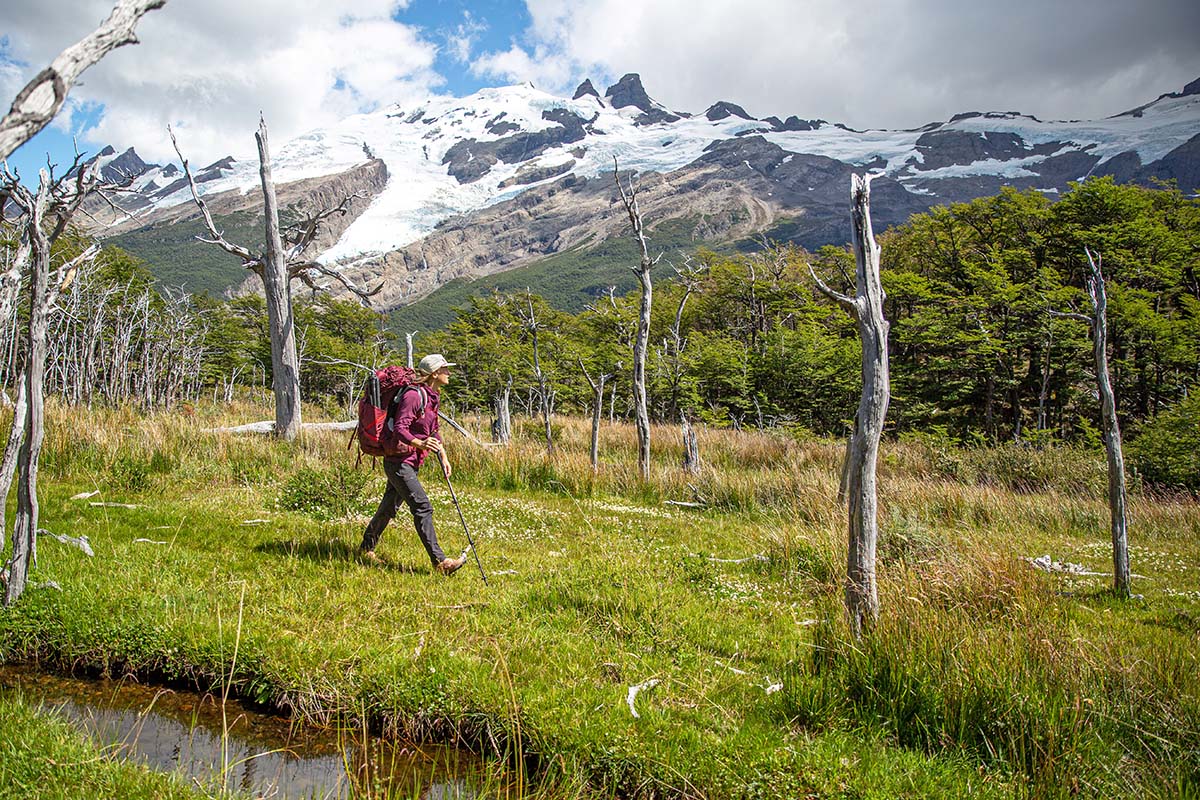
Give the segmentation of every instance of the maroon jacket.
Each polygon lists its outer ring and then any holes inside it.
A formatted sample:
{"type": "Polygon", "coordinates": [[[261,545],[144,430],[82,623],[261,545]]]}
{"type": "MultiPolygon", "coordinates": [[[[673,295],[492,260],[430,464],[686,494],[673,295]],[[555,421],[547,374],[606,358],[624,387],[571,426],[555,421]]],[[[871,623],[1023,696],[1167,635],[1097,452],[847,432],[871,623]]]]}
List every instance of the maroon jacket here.
{"type": "MultiPolygon", "coordinates": [[[[394,419],[395,430],[400,441],[410,445],[414,438],[422,439],[432,436],[440,441],[439,422],[438,416],[439,396],[438,392],[422,384],[404,390],[399,400],[394,419]],[[420,409],[422,398],[425,398],[423,415],[420,409]]],[[[402,462],[418,468],[425,462],[427,451],[413,448],[407,455],[400,456],[402,462]]]]}

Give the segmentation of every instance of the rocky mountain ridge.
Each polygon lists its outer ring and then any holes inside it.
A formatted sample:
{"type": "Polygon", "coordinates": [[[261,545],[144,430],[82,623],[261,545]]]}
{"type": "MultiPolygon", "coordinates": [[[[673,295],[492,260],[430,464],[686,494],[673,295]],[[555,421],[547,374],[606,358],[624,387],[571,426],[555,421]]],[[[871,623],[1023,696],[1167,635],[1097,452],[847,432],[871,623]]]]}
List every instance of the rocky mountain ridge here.
{"type": "MultiPolygon", "coordinates": [[[[810,247],[845,242],[847,178],[853,170],[883,173],[873,184],[873,208],[878,230],[934,205],[993,194],[1005,185],[1057,195],[1073,181],[1108,174],[1121,181],[1175,180],[1188,193],[1200,187],[1200,81],[1106,120],[1047,122],[1013,112],[969,112],[910,131],[857,130],[817,119],[754,117],[736,103],[720,100],[698,115],[666,108],[652,99],[634,73],[599,93],[588,79],[567,99],[524,85],[482,90],[469,98],[432,98],[421,106],[354,116],[331,128],[310,132],[279,147],[273,164],[283,204],[311,208],[341,192],[361,194],[348,215],[338,219],[321,243],[322,260],[366,282],[385,281],[377,305],[384,310],[412,302],[452,279],[484,275],[525,265],[554,254],[589,247],[626,232],[612,180],[613,164],[639,174],[643,212],[651,229],[669,219],[690,227],[694,241],[715,245],[765,233],[810,247]]],[[[106,174],[129,176],[132,191],[121,200],[125,211],[93,210],[109,234],[169,226],[197,214],[178,167],[145,164],[134,151],[108,148],[97,157],[106,174]]],[[[196,172],[197,185],[217,214],[254,209],[258,166],[226,158],[196,172]]]]}

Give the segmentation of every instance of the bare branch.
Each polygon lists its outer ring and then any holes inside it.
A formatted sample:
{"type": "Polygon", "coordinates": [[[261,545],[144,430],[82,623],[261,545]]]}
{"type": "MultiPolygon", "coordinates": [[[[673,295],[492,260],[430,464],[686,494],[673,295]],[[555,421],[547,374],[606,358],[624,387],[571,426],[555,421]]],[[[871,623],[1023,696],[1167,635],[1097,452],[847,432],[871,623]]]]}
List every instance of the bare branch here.
{"type": "Polygon", "coordinates": [[[582,359],[578,359],[578,363],[584,376],[588,383],[595,392],[598,388],[597,382],[592,378],[585,365],[582,359]]]}
{"type": "Polygon", "coordinates": [[[1092,319],[1088,316],[1077,312],[1061,312],[1050,309],[1048,312],[1050,316],[1057,318],[1071,319],[1077,321],[1090,325],[1092,323],[1092,319]]]}
{"type": "Polygon", "coordinates": [[[853,314],[857,313],[857,305],[853,299],[830,288],[823,281],[815,272],[810,264],[807,264],[809,271],[817,287],[825,296],[841,305],[848,311],[853,314]]]}
{"type": "Polygon", "coordinates": [[[262,257],[254,254],[245,248],[227,241],[217,229],[207,205],[199,195],[194,179],[190,171],[189,162],[184,158],[172,129],[168,125],[168,131],[175,150],[181,161],[191,192],[194,201],[202,213],[207,228],[212,235],[212,239],[205,239],[199,236],[195,237],[200,241],[218,246],[243,260],[243,266],[249,267],[262,262],[262,257]]]}
{"type": "Polygon", "coordinates": [[[47,125],[59,111],[71,89],[81,74],[115,48],[137,42],[135,28],[141,17],[149,11],[162,7],[166,0],[119,0],[107,20],[98,28],[75,44],[60,53],[50,66],[38,73],[17,95],[8,114],[0,122],[0,158],[5,158],[47,125]]]}
{"type": "Polygon", "coordinates": [[[93,243],[76,257],[60,266],[48,290],[48,303],[53,305],[61,292],[65,291],[73,281],[80,266],[93,260],[100,251],[102,246],[98,243],[93,243]]]}
{"type": "Polygon", "coordinates": [[[290,278],[298,278],[311,288],[315,289],[319,288],[313,281],[312,275],[307,273],[315,272],[338,281],[348,290],[365,302],[380,292],[385,284],[381,281],[376,287],[368,291],[360,289],[338,272],[313,261],[309,261],[296,264],[288,264],[290,278]]]}
{"type": "Polygon", "coordinates": [[[139,217],[120,206],[110,197],[110,193],[114,191],[120,191],[123,187],[97,186],[93,192],[100,198],[115,212],[124,216],[128,221],[135,222],[139,221],[139,217]]]}
{"type": "Polygon", "coordinates": [[[360,192],[355,192],[346,197],[335,207],[321,211],[286,228],[283,232],[283,241],[291,247],[287,256],[289,260],[297,258],[305,251],[315,238],[323,221],[337,214],[346,214],[352,201],[365,196],[360,192]]]}

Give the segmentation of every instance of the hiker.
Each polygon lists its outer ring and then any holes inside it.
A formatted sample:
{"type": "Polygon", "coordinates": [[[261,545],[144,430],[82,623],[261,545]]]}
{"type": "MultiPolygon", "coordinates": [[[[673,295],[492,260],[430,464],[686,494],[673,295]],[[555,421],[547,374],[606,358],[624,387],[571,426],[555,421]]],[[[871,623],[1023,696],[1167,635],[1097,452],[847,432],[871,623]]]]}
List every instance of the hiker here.
{"type": "Polygon", "coordinates": [[[360,550],[364,560],[379,561],[375,548],[384,529],[396,514],[402,501],[407,504],[412,514],[415,529],[437,572],[446,575],[454,574],[465,562],[465,557],[447,558],[440,547],[434,529],[432,506],[418,478],[418,471],[430,453],[439,454],[448,479],[450,472],[450,465],[440,437],[438,416],[439,392],[450,381],[450,367],[455,366],[440,354],[428,354],[417,365],[418,379],[402,390],[396,401],[394,416],[395,431],[401,443],[409,448],[407,453],[383,457],[383,466],[387,481],[387,487],[376,512],[366,528],[360,550]]]}

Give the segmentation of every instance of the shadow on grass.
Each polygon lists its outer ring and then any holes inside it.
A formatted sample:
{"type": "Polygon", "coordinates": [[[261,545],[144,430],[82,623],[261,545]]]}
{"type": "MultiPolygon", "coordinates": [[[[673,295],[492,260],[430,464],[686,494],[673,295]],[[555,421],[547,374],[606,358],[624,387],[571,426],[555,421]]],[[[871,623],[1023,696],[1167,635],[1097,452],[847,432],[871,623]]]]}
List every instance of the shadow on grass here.
{"type": "Polygon", "coordinates": [[[351,562],[408,574],[429,574],[429,570],[398,562],[385,557],[376,562],[367,562],[362,559],[356,546],[339,539],[311,539],[305,540],[287,539],[266,542],[256,546],[253,550],[265,554],[304,559],[318,563],[329,563],[337,561],[351,562]]]}

